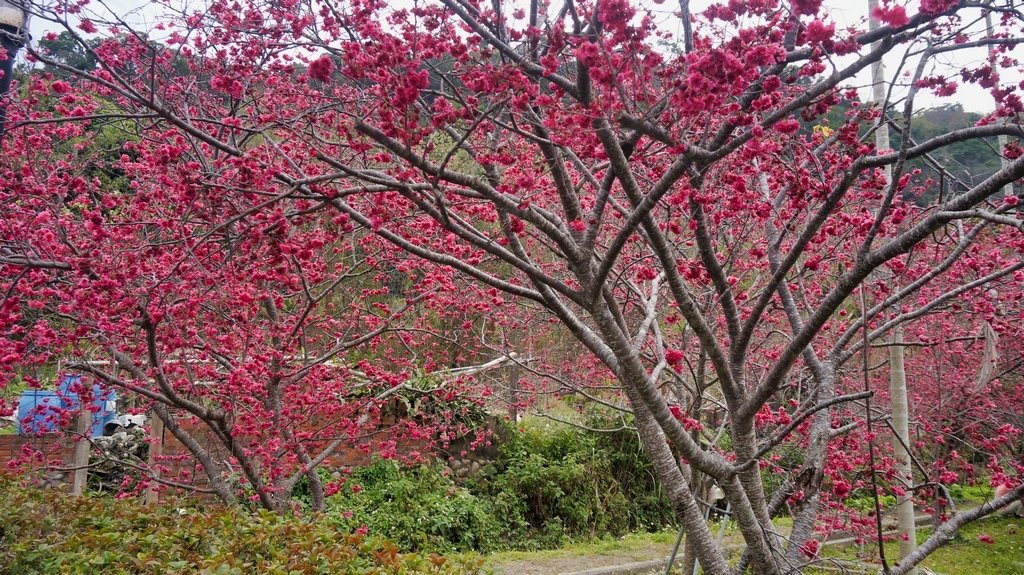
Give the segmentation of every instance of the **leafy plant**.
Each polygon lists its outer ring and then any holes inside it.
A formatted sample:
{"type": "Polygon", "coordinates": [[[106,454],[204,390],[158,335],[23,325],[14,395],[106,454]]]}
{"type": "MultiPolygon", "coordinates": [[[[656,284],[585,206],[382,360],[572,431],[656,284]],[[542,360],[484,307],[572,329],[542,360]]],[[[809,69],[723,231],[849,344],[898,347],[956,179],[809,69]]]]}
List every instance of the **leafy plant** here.
{"type": "Polygon", "coordinates": [[[364,526],[370,533],[388,538],[404,549],[441,551],[462,550],[490,551],[506,545],[502,536],[502,526],[491,502],[457,485],[436,466],[401,467],[398,463],[388,460],[377,460],[371,465],[357,469],[347,479],[339,493],[329,499],[329,520],[343,531],[354,530],[364,526]]]}
{"type": "MultiPolygon", "coordinates": [[[[482,488],[492,495],[495,505],[510,522],[508,527],[515,536],[537,547],[555,547],[567,538],[591,537],[605,534],[620,535],[633,530],[655,530],[674,522],[671,509],[653,474],[634,434],[625,430],[605,434],[589,433],[573,427],[528,421],[502,449],[502,457],[497,461],[498,473],[482,488]]],[[[601,415],[590,422],[600,426],[601,415]]]]}
{"type": "Polygon", "coordinates": [[[198,573],[206,575],[269,574],[273,575],[308,574],[454,575],[483,573],[482,560],[474,556],[401,553],[395,543],[340,532],[327,522],[303,520],[263,511],[250,514],[243,510],[172,505],[144,508],[134,501],[99,498],[75,498],[57,493],[23,488],[12,478],[0,477],[0,499],[6,502],[0,521],[0,575],[53,575],[198,573]]]}
{"type": "MultiPolygon", "coordinates": [[[[440,465],[403,466],[393,460],[380,460],[356,469],[346,477],[337,493],[328,499],[328,520],[345,532],[365,528],[370,534],[387,538],[405,549],[435,551],[482,551],[553,548],[571,541],[644,530],[656,531],[674,523],[674,515],[634,434],[627,429],[599,434],[564,425],[545,425],[536,420],[529,420],[519,429],[502,432],[507,438],[496,461],[481,466],[478,473],[457,483],[448,468],[440,465]]],[[[300,481],[291,495],[299,504],[307,507],[310,499],[307,482],[300,481]]],[[[607,413],[590,414],[591,425],[610,427],[607,413]]],[[[320,470],[321,482],[326,485],[335,479],[327,470],[320,470]]]]}

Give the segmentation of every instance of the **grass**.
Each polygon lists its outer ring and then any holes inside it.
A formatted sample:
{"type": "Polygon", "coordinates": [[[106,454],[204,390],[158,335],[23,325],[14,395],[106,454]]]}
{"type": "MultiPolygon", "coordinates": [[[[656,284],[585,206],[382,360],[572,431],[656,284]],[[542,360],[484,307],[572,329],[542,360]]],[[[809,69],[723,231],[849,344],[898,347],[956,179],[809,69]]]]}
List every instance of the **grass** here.
{"type": "MultiPolygon", "coordinates": [[[[654,545],[674,545],[679,531],[669,529],[652,533],[631,533],[618,538],[609,538],[575,542],[563,547],[555,549],[523,551],[502,551],[488,555],[488,559],[495,563],[503,563],[519,561],[545,560],[592,555],[610,555],[641,550],[654,545]]],[[[775,520],[775,525],[786,533],[792,526],[792,520],[786,516],[775,520]]],[[[738,540],[739,535],[735,522],[729,522],[726,532],[726,543],[731,538],[738,540]]],[[[711,522],[709,526],[714,534],[718,534],[721,523],[717,520],[711,522]]]]}
{"type": "Polygon", "coordinates": [[[579,542],[555,549],[532,551],[503,551],[488,555],[488,560],[495,564],[523,561],[536,561],[592,555],[611,555],[640,550],[653,545],[670,545],[674,543],[677,535],[677,531],[662,531],[653,533],[640,533],[628,534],[620,538],[610,538],[579,542]]]}
{"type": "MultiPolygon", "coordinates": [[[[1024,575],[1024,520],[1017,518],[992,517],[966,526],[953,541],[937,550],[920,565],[942,575],[1024,575]],[[992,538],[993,543],[985,543],[977,538],[987,535],[992,538]]],[[[839,560],[847,565],[859,564],[864,567],[873,566],[872,574],[878,570],[877,547],[868,546],[825,547],[822,552],[823,558],[839,560]]],[[[896,542],[889,542],[884,545],[888,562],[893,563],[898,553],[896,542]]],[[[807,570],[807,574],[821,575],[838,572],[833,568],[829,569],[807,570]]],[[[918,532],[918,541],[923,541],[929,534],[931,530],[922,530],[918,532]]],[[[857,573],[862,571],[851,569],[850,573],[857,573]]]]}
{"type": "MultiPolygon", "coordinates": [[[[936,551],[920,565],[939,575],[1024,575],[1024,519],[1016,518],[992,517],[966,526],[954,540],[936,551]],[[992,543],[984,543],[978,536],[987,536],[992,538],[992,543]]],[[[677,533],[671,530],[654,533],[631,534],[621,538],[580,542],[558,549],[538,551],[506,551],[487,556],[491,565],[511,564],[521,562],[543,562],[576,557],[627,554],[657,546],[669,546],[674,543],[677,533]]],[[[877,557],[877,548],[872,545],[823,546],[820,567],[806,568],[805,575],[832,575],[838,573],[878,573],[880,566],[877,557]]],[[[895,541],[885,543],[886,556],[891,564],[897,555],[897,545],[895,541]]],[[[931,530],[919,530],[919,541],[925,541],[931,530]]],[[[731,525],[727,532],[727,539],[737,537],[734,529],[731,525]]],[[[717,524],[711,527],[717,533],[717,524]]]]}

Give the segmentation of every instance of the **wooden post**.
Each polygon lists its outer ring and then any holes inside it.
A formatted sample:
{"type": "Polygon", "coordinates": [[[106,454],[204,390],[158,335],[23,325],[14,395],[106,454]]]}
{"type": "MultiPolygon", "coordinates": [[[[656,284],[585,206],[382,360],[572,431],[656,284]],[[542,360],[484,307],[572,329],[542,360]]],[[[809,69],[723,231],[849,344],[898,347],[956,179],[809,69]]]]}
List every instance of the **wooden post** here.
{"type": "MultiPolygon", "coordinates": [[[[151,470],[153,479],[158,478],[160,474],[156,467],[163,452],[164,421],[152,410],[150,418],[150,435],[148,459],[148,464],[151,470]]],[[[144,496],[144,504],[149,505],[155,505],[159,500],[158,483],[151,479],[144,496]]]]}
{"type": "Polygon", "coordinates": [[[84,404],[77,418],[76,430],[78,437],[75,447],[72,465],[74,472],[71,495],[76,496],[83,495],[87,483],[89,462],[91,447],[92,411],[84,404]]]}

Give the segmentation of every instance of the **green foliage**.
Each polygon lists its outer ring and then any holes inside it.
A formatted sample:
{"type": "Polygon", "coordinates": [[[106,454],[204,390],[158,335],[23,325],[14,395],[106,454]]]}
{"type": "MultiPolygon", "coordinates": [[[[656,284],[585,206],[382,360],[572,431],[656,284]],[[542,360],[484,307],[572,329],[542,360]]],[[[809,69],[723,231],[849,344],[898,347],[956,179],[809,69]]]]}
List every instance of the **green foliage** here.
{"type": "MultiPolygon", "coordinates": [[[[922,196],[914,199],[917,204],[923,206],[936,201],[942,184],[943,200],[960,193],[995,173],[1001,167],[997,138],[972,138],[948,144],[930,152],[930,162],[922,158],[913,158],[907,162],[905,174],[919,168],[922,172],[914,179],[919,185],[929,178],[935,183],[922,196]]],[[[938,107],[919,110],[914,116],[911,126],[911,132],[914,143],[921,143],[955,130],[976,126],[983,114],[965,111],[961,104],[947,104],[938,107]]],[[[820,126],[828,126],[835,128],[842,126],[849,111],[848,102],[831,108],[825,116],[802,120],[803,128],[809,132],[820,126]]],[[[890,134],[890,148],[898,151],[902,145],[902,135],[894,129],[890,134]]],[[[889,110],[890,117],[897,118],[897,124],[902,124],[902,109],[897,107],[889,110]]],[[[862,135],[874,124],[863,124],[861,130],[862,135]]],[[[910,199],[909,187],[906,199],[910,199]]]]}
{"type": "Polygon", "coordinates": [[[558,546],[567,535],[586,535],[588,526],[593,523],[600,506],[599,495],[595,494],[596,478],[588,474],[588,465],[594,442],[594,438],[581,435],[568,428],[548,431],[538,426],[523,428],[503,449],[502,472],[495,477],[489,486],[502,515],[516,521],[508,526],[515,540],[535,540],[538,545],[544,547],[558,546]]]}
{"type": "MultiPolygon", "coordinates": [[[[76,40],[75,35],[67,31],[63,31],[58,35],[51,39],[44,37],[37,41],[38,47],[49,57],[58,63],[80,71],[88,72],[94,70],[99,62],[93,51],[99,45],[99,40],[93,40],[83,44],[76,40]]],[[[44,69],[58,77],[70,77],[71,73],[51,65],[46,65],[44,69]]]]}
{"type": "MultiPolygon", "coordinates": [[[[957,142],[934,151],[931,156],[948,174],[943,177],[931,163],[916,159],[909,163],[909,167],[922,169],[921,180],[929,176],[937,183],[941,180],[945,187],[945,198],[954,195],[992,175],[1001,167],[997,140],[993,138],[980,139],[976,138],[957,142]],[[952,181],[949,176],[955,178],[957,182],[952,181]]],[[[915,142],[922,142],[946,133],[951,130],[972,127],[982,118],[981,114],[965,111],[960,104],[950,104],[922,111],[914,119],[911,130],[915,142]]],[[[923,197],[918,199],[919,204],[934,201],[939,192],[937,185],[923,197]]],[[[899,149],[902,138],[897,134],[893,134],[892,149],[899,149]]]]}
{"type": "MultiPolygon", "coordinates": [[[[618,535],[637,530],[656,530],[673,523],[673,513],[643,454],[635,433],[625,430],[603,433],[590,433],[568,426],[527,422],[503,447],[495,475],[478,489],[491,495],[498,512],[508,521],[509,539],[522,542],[524,548],[551,547],[563,544],[565,540],[608,535],[618,535]]],[[[608,423],[598,418],[590,422],[593,427],[612,428],[608,423]]]]}
{"type": "MultiPolygon", "coordinates": [[[[875,507],[874,498],[870,495],[861,495],[863,496],[853,497],[844,501],[845,505],[849,508],[857,511],[862,514],[874,513],[875,507]]],[[[891,495],[879,494],[879,504],[883,510],[895,507],[897,501],[895,497],[891,495]]]]}
{"type": "MultiPolygon", "coordinates": [[[[674,523],[674,516],[633,431],[599,414],[586,422],[590,427],[620,430],[598,434],[564,425],[532,421],[510,432],[498,458],[461,483],[442,465],[406,467],[383,459],[351,471],[338,493],[328,498],[328,513],[307,523],[260,512],[255,509],[211,512],[163,507],[145,510],[130,502],[101,499],[77,499],[17,489],[10,479],[0,484],[0,500],[10,501],[10,511],[0,522],[0,562],[18,566],[5,573],[164,573],[208,569],[209,573],[287,572],[330,544],[342,549],[337,556],[372,556],[382,548],[362,549],[371,543],[353,542],[337,535],[365,527],[370,535],[392,541],[397,549],[420,552],[482,551],[552,548],[574,541],[621,535],[633,531],[657,531],[674,523]],[[78,564],[94,566],[76,571],[78,564]]],[[[295,504],[308,506],[310,494],[305,478],[293,490],[295,504]]],[[[320,571],[298,568],[299,572],[355,573],[330,560],[331,569],[320,571]]],[[[325,486],[335,480],[328,470],[319,470],[325,486]]],[[[406,570],[381,573],[420,573],[406,570]]]]}
{"type": "Polygon", "coordinates": [[[966,485],[954,484],[947,486],[950,496],[955,501],[959,502],[978,503],[983,503],[992,499],[994,495],[994,490],[987,484],[966,485]]]}
{"type": "Polygon", "coordinates": [[[342,535],[325,521],[306,521],[265,512],[247,513],[241,510],[203,509],[167,505],[145,508],[132,501],[95,498],[74,498],[66,495],[19,487],[13,479],[0,477],[0,500],[5,502],[0,519],[0,575],[36,575],[197,573],[207,575],[280,574],[361,574],[372,573],[400,575],[482,573],[482,561],[475,557],[426,555],[399,552],[394,544],[352,535],[342,535]]]}
{"type": "MultiPolygon", "coordinates": [[[[365,526],[369,533],[394,541],[403,549],[441,551],[449,550],[492,552],[497,550],[554,548],[574,540],[621,535],[633,531],[657,531],[674,523],[674,515],[633,432],[627,429],[606,433],[593,433],[565,425],[548,425],[535,421],[509,432],[499,458],[459,484],[443,466],[402,467],[393,461],[379,461],[353,471],[337,494],[328,498],[328,519],[345,532],[365,526]]],[[[308,503],[308,488],[300,481],[294,494],[298,501],[308,503]]],[[[616,427],[600,417],[588,422],[592,427],[611,428],[616,427]]],[[[324,483],[331,480],[325,471],[324,483]]]]}
{"type": "Polygon", "coordinates": [[[330,521],[344,531],[356,530],[365,524],[370,533],[392,540],[403,549],[442,551],[459,550],[489,551],[503,546],[501,525],[490,502],[457,485],[437,467],[422,466],[402,468],[394,461],[379,460],[371,465],[355,470],[338,494],[328,499],[330,521]]]}

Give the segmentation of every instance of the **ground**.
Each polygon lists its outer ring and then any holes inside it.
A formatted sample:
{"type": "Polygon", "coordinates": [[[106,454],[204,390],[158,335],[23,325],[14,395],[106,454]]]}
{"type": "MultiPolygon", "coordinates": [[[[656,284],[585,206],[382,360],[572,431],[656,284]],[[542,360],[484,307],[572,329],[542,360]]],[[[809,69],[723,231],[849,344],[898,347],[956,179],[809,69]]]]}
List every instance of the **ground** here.
{"type": "MultiPolygon", "coordinates": [[[[580,572],[598,568],[625,565],[665,558],[671,553],[676,534],[668,532],[631,535],[621,539],[574,545],[564,549],[533,552],[509,552],[492,555],[488,561],[498,575],[557,575],[580,572]]],[[[934,553],[922,566],[938,575],[1024,575],[1024,519],[993,517],[968,526],[953,542],[934,553]]],[[[823,547],[821,569],[807,571],[808,575],[821,575],[835,573],[838,560],[851,573],[876,573],[879,569],[876,550],[873,546],[843,545],[823,547]]],[[[885,545],[890,559],[896,554],[895,543],[885,545]]],[[[921,540],[928,535],[926,528],[918,532],[921,540]]],[[[660,569],[646,569],[647,573],[658,573],[660,569]]],[[[726,539],[727,546],[735,535],[731,534],[726,539]]]]}
{"type": "Polygon", "coordinates": [[[529,552],[508,552],[496,554],[490,557],[490,563],[498,575],[558,575],[564,573],[573,573],[601,567],[606,567],[666,558],[671,552],[677,534],[669,532],[650,534],[629,535],[620,539],[599,541],[593,543],[576,545],[563,549],[529,552]]]}

